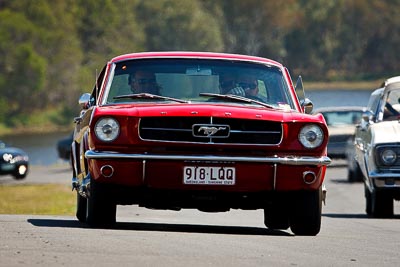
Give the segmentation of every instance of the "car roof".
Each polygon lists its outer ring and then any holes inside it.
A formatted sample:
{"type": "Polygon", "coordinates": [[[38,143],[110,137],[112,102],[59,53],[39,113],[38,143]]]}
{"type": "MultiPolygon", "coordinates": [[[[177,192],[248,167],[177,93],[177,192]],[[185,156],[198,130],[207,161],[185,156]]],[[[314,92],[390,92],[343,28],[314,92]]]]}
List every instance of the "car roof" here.
{"type": "Polygon", "coordinates": [[[167,51],[163,52],[143,52],[126,54],[115,57],[110,62],[114,63],[125,60],[133,59],[156,58],[191,58],[214,59],[222,59],[244,61],[251,61],[261,63],[274,65],[280,67],[284,66],[280,63],[270,59],[254,56],[245,55],[237,54],[221,53],[209,52],[201,52],[179,51],[167,51]]]}
{"type": "Polygon", "coordinates": [[[400,76],[396,76],[389,78],[383,82],[380,88],[374,90],[371,95],[375,95],[379,94],[382,95],[387,93],[387,91],[393,90],[400,89],[400,76]]]}
{"type": "Polygon", "coordinates": [[[400,83],[400,76],[394,76],[396,77],[392,77],[386,80],[384,84],[385,88],[386,87],[392,84],[396,83],[400,83]]]}
{"type": "Polygon", "coordinates": [[[400,76],[398,80],[392,80],[386,84],[385,89],[385,91],[398,90],[400,89],[400,76]]]}
{"type": "Polygon", "coordinates": [[[316,109],[313,113],[328,112],[346,111],[365,111],[366,108],[362,106],[336,106],[334,107],[325,107],[316,109]]]}

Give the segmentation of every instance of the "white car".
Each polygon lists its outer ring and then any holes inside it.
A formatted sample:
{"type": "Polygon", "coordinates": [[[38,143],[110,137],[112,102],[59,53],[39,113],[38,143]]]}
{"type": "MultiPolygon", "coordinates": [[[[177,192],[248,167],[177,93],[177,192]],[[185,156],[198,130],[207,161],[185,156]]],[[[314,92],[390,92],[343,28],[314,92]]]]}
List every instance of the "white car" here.
{"type": "Polygon", "coordinates": [[[388,79],[383,83],[381,88],[377,89],[371,94],[367,109],[363,116],[361,124],[356,127],[355,140],[355,158],[357,165],[359,175],[361,175],[365,186],[366,210],[367,214],[373,217],[393,217],[393,200],[400,200],[400,106],[399,102],[400,98],[400,76],[388,79]]]}
{"type": "Polygon", "coordinates": [[[329,133],[329,138],[327,150],[329,158],[346,158],[346,152],[348,145],[349,140],[354,140],[355,128],[356,124],[360,123],[362,115],[366,108],[359,106],[343,106],[341,107],[327,107],[316,109],[314,114],[321,113],[324,117],[328,127],[329,133]]]}

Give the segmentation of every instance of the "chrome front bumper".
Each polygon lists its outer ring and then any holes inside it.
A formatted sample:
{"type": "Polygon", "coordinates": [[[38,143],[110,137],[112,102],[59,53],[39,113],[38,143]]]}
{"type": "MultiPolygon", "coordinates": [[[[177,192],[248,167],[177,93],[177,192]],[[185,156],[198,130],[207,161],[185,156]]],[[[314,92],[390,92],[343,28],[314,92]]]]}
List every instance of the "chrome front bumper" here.
{"type": "Polygon", "coordinates": [[[375,186],[379,188],[400,188],[400,174],[398,173],[382,173],[370,172],[369,174],[369,178],[373,181],[375,186]]]}
{"type": "Polygon", "coordinates": [[[123,159],[146,160],[160,160],[183,161],[219,161],[242,162],[248,162],[269,163],[274,164],[297,165],[304,165],[325,166],[331,164],[331,160],[328,156],[316,157],[280,157],[276,156],[272,157],[245,157],[223,156],[203,155],[199,156],[195,155],[172,155],[150,154],[127,154],[109,151],[98,151],[88,150],[85,154],[86,159],[123,159]]]}

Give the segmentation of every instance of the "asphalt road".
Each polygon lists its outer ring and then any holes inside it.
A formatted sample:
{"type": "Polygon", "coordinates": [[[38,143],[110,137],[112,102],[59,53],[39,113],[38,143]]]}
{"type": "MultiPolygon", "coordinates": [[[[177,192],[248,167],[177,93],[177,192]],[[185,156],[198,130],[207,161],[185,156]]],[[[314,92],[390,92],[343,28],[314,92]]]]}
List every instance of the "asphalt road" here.
{"type": "MultiPolygon", "coordinates": [[[[179,212],[150,210],[133,206],[118,206],[116,229],[91,229],[80,223],[73,217],[58,216],[0,215],[0,266],[157,266],[325,266],[398,266],[400,246],[400,202],[395,203],[395,219],[378,219],[368,218],[364,211],[363,185],[359,183],[350,184],[346,182],[346,167],[329,166],[326,182],[328,192],[326,205],[323,209],[322,228],[320,234],[314,237],[295,236],[289,231],[270,231],[264,227],[262,211],[247,211],[235,210],[225,213],[205,213],[189,210],[179,212]]],[[[68,164],[49,167],[33,167],[27,179],[16,183],[32,183],[52,182],[69,184],[70,174],[68,164]]],[[[11,177],[0,177],[0,184],[15,183],[11,177]]]]}

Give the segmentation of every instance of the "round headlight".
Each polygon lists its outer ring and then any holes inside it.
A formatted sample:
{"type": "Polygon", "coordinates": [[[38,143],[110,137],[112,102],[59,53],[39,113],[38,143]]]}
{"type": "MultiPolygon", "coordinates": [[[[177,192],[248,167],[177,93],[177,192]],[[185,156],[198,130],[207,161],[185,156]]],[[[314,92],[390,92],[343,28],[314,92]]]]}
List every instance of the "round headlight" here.
{"type": "Polygon", "coordinates": [[[120,127],[118,122],[115,119],[111,118],[103,118],[98,121],[97,122],[95,126],[95,133],[97,137],[98,138],[103,141],[111,141],[115,140],[118,136],[120,131],[120,127]]]}
{"type": "Polygon", "coordinates": [[[321,145],[324,139],[324,135],[322,129],[318,126],[314,124],[310,124],[303,127],[301,129],[299,133],[298,138],[301,144],[305,147],[310,149],[315,148],[321,145]]]}
{"type": "Polygon", "coordinates": [[[381,153],[381,157],[382,161],[385,165],[391,165],[395,163],[397,158],[396,152],[390,149],[386,149],[381,153]]]}

